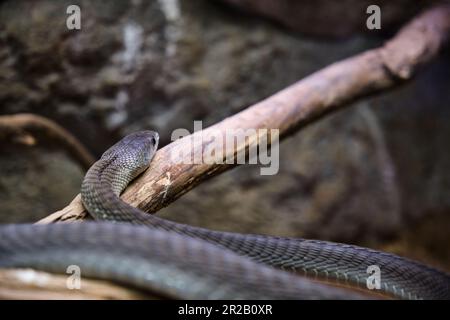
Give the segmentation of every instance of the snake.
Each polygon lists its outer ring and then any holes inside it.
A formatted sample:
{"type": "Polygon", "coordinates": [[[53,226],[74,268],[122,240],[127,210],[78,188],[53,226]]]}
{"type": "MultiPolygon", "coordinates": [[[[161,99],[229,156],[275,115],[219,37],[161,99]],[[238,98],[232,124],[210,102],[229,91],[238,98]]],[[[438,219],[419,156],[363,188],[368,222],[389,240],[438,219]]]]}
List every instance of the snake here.
{"type": "Polygon", "coordinates": [[[141,289],[163,298],[188,299],[365,299],[373,297],[374,293],[384,298],[407,299],[450,299],[450,274],[404,257],[354,245],[319,240],[217,231],[175,222],[145,212],[128,204],[120,199],[120,195],[132,180],[147,170],[158,148],[159,136],[157,132],[146,130],[131,133],[105,151],[99,160],[93,164],[87,172],[81,186],[81,201],[95,221],[79,223],[60,223],[43,225],[31,224],[9,224],[0,226],[0,268],[31,268],[48,272],[65,274],[69,265],[78,265],[84,277],[108,280],[141,289]]]}

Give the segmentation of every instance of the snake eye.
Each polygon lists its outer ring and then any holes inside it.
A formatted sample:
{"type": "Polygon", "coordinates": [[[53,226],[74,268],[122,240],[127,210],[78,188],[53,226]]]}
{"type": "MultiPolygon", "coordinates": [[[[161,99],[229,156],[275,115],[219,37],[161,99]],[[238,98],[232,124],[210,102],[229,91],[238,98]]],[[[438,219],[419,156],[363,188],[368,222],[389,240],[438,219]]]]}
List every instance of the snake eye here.
{"type": "Polygon", "coordinates": [[[150,139],[148,140],[152,145],[152,146],[156,147],[158,144],[159,140],[159,136],[157,132],[149,132],[149,135],[146,137],[150,139]]]}

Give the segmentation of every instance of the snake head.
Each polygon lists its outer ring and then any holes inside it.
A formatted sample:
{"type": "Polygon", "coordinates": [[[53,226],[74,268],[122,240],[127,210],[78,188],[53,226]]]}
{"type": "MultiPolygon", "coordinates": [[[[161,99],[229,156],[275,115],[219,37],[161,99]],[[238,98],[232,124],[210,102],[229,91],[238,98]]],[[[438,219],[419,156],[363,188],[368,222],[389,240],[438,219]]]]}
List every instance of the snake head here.
{"type": "Polygon", "coordinates": [[[159,137],[157,132],[148,130],[144,131],[139,131],[128,135],[108,149],[102,156],[101,159],[110,162],[119,167],[131,169],[135,171],[136,175],[144,171],[149,165],[158,147],[159,137]]]}

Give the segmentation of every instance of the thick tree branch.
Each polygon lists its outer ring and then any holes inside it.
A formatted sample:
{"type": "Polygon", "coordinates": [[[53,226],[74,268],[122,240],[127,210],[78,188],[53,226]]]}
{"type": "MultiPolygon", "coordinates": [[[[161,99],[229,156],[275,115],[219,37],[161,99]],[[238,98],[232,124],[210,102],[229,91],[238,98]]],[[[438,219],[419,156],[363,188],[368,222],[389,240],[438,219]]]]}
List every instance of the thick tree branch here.
{"type": "MultiPolygon", "coordinates": [[[[282,138],[320,117],[341,107],[356,99],[394,86],[410,79],[420,66],[434,57],[449,37],[450,29],[450,6],[442,5],[426,11],[404,27],[395,37],[379,48],[370,50],[329,66],[313,74],[260,102],[204,130],[174,142],[159,150],[147,171],[129,186],[122,196],[123,200],[148,212],[154,212],[170,203],[206,179],[233,167],[225,164],[196,164],[188,163],[192,155],[201,156],[204,150],[211,147],[210,136],[212,132],[219,132],[224,135],[227,129],[278,129],[282,138]],[[204,143],[192,148],[191,139],[204,137],[204,143]],[[183,153],[188,154],[174,159],[171,155],[183,153]]],[[[86,215],[78,195],[67,207],[41,220],[42,223],[83,219],[86,215]]],[[[257,133],[224,156],[234,155],[258,141],[257,133]]]]}

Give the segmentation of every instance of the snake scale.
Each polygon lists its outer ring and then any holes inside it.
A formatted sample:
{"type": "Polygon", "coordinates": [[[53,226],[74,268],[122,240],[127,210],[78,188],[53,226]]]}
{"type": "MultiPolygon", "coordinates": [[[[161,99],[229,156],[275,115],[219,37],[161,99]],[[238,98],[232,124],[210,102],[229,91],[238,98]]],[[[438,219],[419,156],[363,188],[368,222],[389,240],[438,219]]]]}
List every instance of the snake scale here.
{"type": "Polygon", "coordinates": [[[377,265],[380,271],[380,288],[376,291],[393,298],[410,299],[450,299],[450,275],[414,261],[391,254],[351,245],[315,240],[222,232],[181,224],[144,213],[120,200],[119,195],[134,178],[147,169],[157,149],[159,137],[154,131],[140,131],[127,136],[107,150],[97,162],[88,170],[81,187],[81,195],[84,206],[95,219],[101,221],[81,223],[44,225],[16,224],[0,226],[0,268],[29,267],[49,272],[64,273],[69,265],[79,265],[83,276],[109,280],[146,290],[158,296],[169,298],[208,299],[357,299],[369,297],[358,289],[367,290],[368,266],[377,265]],[[337,283],[338,287],[315,281],[314,278],[337,283]]]}

